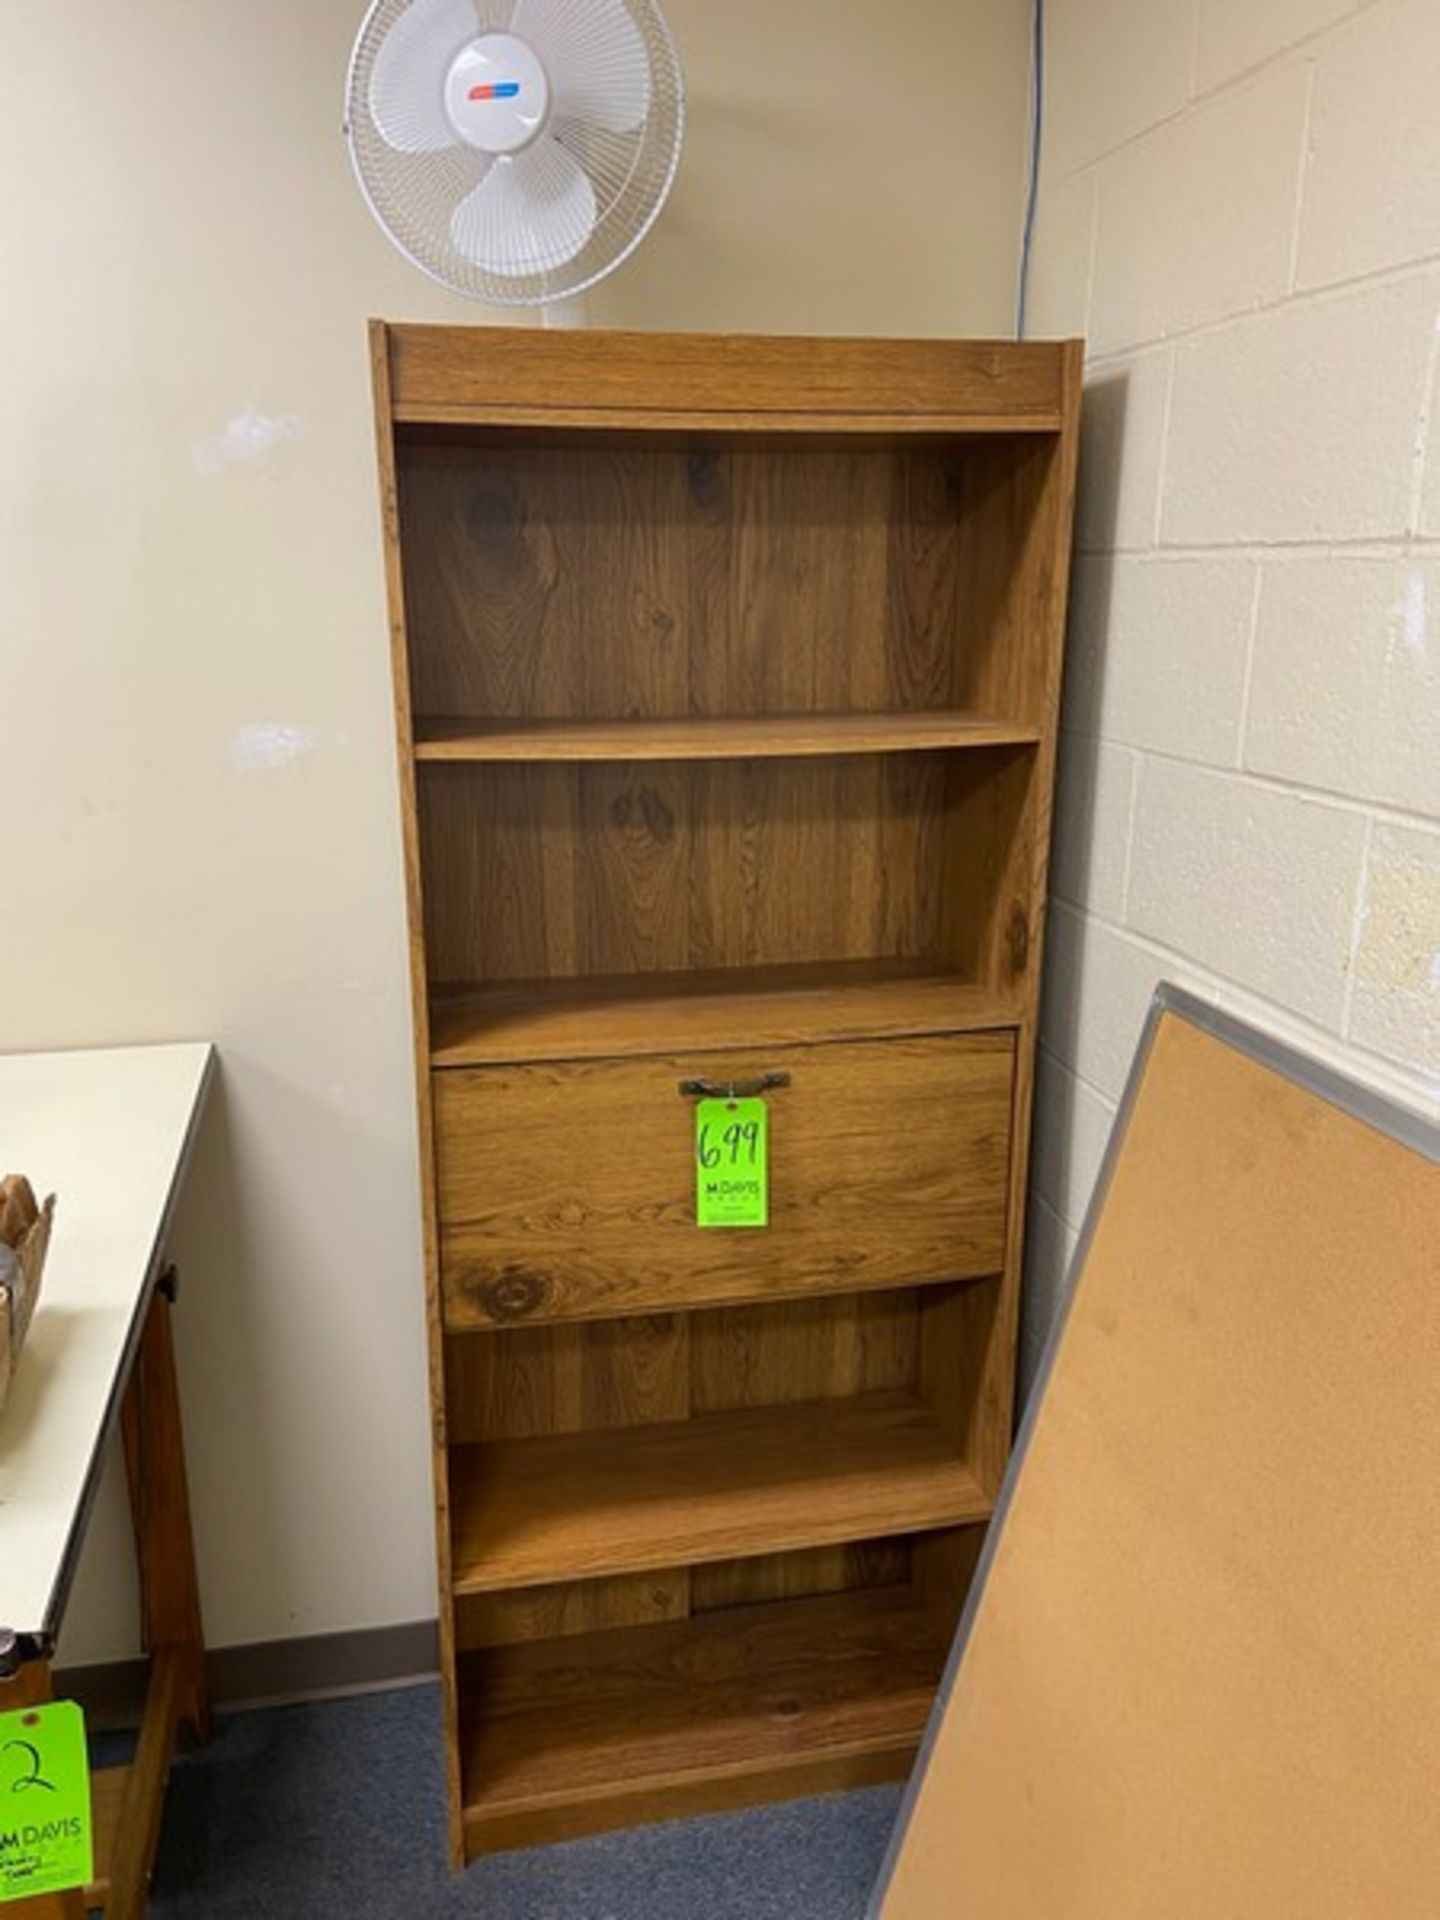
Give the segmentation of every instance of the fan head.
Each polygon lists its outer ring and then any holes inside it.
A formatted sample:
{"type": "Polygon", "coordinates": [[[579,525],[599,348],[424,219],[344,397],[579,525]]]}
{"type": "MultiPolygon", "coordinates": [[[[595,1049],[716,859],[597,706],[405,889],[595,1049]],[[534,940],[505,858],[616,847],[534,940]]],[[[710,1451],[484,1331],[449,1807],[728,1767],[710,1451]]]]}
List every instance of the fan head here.
{"type": "Polygon", "coordinates": [[[356,42],[349,72],[346,131],[361,190],[390,238],[415,264],[451,289],[499,305],[536,305],[572,298],[613,270],[644,237],[667,197],[678,163],[683,127],[683,80],[673,42],[654,0],[373,0],[356,42]]]}

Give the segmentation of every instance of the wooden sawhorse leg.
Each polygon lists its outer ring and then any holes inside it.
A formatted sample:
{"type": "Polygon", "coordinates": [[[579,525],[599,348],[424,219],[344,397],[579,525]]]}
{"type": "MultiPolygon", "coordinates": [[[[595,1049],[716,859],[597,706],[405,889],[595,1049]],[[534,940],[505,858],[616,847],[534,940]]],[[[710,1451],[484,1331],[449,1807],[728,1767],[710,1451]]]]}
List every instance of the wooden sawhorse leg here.
{"type": "Polygon", "coordinates": [[[104,1896],[105,1920],[142,1920],[158,1842],[168,1775],[182,1724],[201,1742],[210,1736],[210,1708],[171,1325],[175,1280],[173,1269],[163,1276],[154,1294],[122,1407],[122,1435],[138,1558],[143,1644],[151,1659],[150,1681],[135,1758],[126,1782],[104,1896]]]}

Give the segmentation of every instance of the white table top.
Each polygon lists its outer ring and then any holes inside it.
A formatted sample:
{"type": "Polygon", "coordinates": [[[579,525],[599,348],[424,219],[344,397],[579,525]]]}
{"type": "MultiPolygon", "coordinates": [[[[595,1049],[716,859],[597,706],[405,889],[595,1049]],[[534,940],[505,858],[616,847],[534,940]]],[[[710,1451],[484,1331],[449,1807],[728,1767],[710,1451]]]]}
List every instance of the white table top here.
{"type": "Polygon", "coordinates": [[[204,1043],[0,1056],[0,1173],[25,1173],[39,1198],[57,1194],[54,1226],[38,1305],[0,1423],[0,1627],[47,1646],[57,1633],[106,1438],[118,1409],[118,1391],[163,1250],[163,1236],[209,1076],[213,1050],[204,1043]]]}

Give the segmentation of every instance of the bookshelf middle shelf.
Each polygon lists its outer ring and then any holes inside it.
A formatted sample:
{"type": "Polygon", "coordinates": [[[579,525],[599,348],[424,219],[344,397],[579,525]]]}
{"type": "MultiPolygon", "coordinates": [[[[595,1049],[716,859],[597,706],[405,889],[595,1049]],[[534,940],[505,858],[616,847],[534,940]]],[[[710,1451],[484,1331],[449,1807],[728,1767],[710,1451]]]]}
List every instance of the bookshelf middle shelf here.
{"type": "Polygon", "coordinates": [[[952,710],[611,719],[498,719],[418,717],[414,724],[414,754],[419,762],[539,763],[605,761],[621,762],[810,757],[1032,745],[1041,738],[1037,729],[971,710],[952,710]]]}

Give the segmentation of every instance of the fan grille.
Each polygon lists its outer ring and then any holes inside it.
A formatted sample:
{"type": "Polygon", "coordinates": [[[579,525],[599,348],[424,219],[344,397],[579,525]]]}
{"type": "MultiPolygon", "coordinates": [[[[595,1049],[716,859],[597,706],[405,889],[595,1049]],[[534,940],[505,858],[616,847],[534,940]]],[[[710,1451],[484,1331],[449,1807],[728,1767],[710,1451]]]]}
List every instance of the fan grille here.
{"type": "MultiPolygon", "coordinates": [[[[557,111],[548,130],[581,166],[595,192],[595,227],[582,247],[550,260],[538,249],[534,271],[496,273],[459,250],[451,238],[451,219],[456,207],[498,162],[463,142],[435,151],[401,152],[382,136],[371,111],[371,82],[380,47],[413,0],[374,0],[357,37],[347,83],[346,134],[359,183],[371,209],[396,246],[417,266],[446,287],[487,303],[508,306],[541,305],[574,297],[613,271],[643,239],[668,196],[678,163],[684,121],[684,88],[678,55],[654,0],[606,0],[622,6],[643,43],[649,63],[648,108],[634,130],[619,132],[583,114],[557,111]]],[[[510,28],[516,0],[473,0],[476,33],[510,28]]],[[[574,17],[577,34],[593,28],[586,0],[549,0],[549,4],[574,17]]]]}

